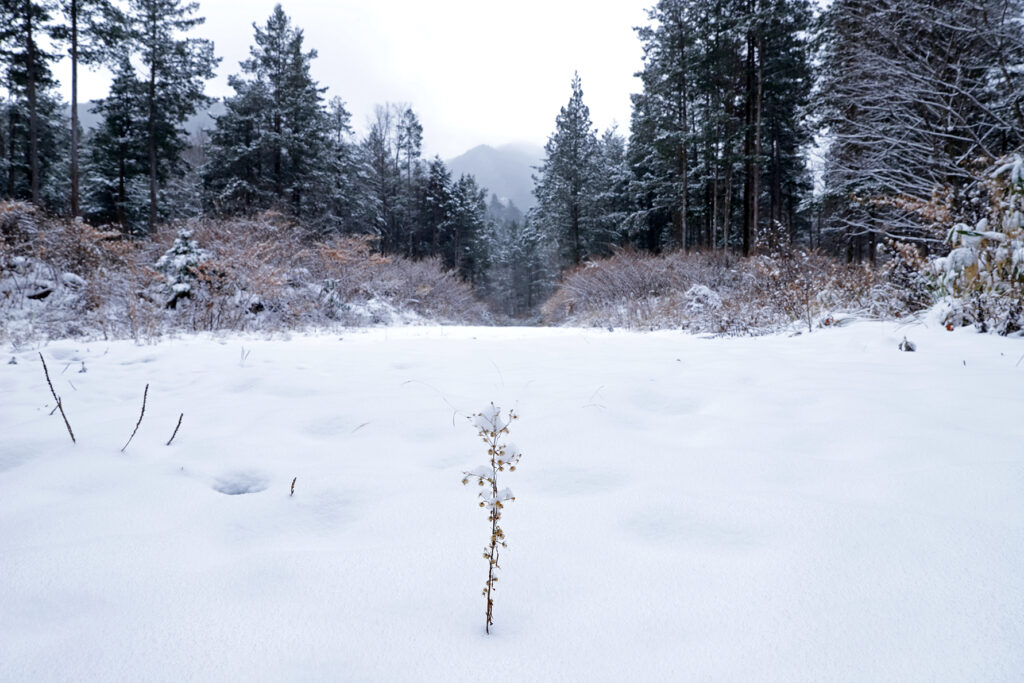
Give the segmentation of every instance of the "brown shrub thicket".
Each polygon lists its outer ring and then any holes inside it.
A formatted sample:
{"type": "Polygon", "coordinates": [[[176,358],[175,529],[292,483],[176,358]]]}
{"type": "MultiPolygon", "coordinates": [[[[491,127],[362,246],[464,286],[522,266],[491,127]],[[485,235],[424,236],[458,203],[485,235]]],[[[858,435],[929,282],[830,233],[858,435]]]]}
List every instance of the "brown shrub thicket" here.
{"type": "Polygon", "coordinates": [[[807,329],[835,322],[838,313],[875,317],[898,317],[912,309],[884,271],[864,265],[846,265],[818,252],[790,249],[744,259],[722,252],[674,252],[656,256],[621,249],[608,259],[588,263],[566,273],[559,288],[542,308],[544,322],[551,324],[599,325],[642,329],[680,328],[703,333],[728,334],[757,334],[775,331],[797,322],[807,329]]]}
{"type": "Polygon", "coordinates": [[[146,339],[171,331],[244,330],[271,331],[406,321],[422,318],[437,322],[487,323],[489,315],[467,284],[442,269],[438,260],[413,261],[377,255],[369,237],[343,235],[315,241],[300,227],[281,215],[190,222],[187,227],[204,256],[191,272],[188,292],[175,297],[169,283],[155,265],[176,239],[180,226],[164,226],[147,240],[128,240],[116,231],[50,218],[26,203],[0,203],[0,337],[16,342],[33,338],[81,336],[146,339]]]}

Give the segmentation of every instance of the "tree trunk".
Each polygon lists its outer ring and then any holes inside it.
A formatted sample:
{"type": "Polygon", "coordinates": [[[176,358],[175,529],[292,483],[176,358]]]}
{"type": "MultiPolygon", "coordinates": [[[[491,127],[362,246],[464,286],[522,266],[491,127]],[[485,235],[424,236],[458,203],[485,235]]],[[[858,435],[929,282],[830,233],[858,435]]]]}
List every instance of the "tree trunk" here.
{"type": "Polygon", "coordinates": [[[9,108],[8,119],[8,162],[9,160],[7,179],[7,196],[12,199],[14,198],[15,188],[15,167],[14,160],[16,152],[15,141],[17,114],[15,110],[9,108]]]}
{"type": "Polygon", "coordinates": [[[80,215],[79,184],[79,166],[78,131],[79,127],[77,85],[78,47],[78,0],[71,0],[71,134],[70,207],[72,219],[80,215]]]}
{"type": "Polygon", "coordinates": [[[157,18],[155,14],[155,9],[151,9],[149,19],[151,31],[150,36],[151,61],[150,65],[148,123],[149,189],[149,216],[148,225],[150,232],[154,229],[157,221],[158,209],[157,189],[158,183],[156,143],[156,83],[158,67],[157,40],[157,18]]]}
{"type": "Polygon", "coordinates": [[[753,244],[754,214],[755,195],[753,183],[754,169],[754,94],[755,87],[754,80],[754,41],[752,35],[747,35],[747,51],[745,63],[746,83],[746,97],[744,143],[744,210],[742,230],[742,252],[745,257],[751,254],[753,244]]]}
{"type": "MultiPolygon", "coordinates": [[[[747,38],[746,75],[747,99],[745,146],[745,173],[743,243],[743,256],[750,256],[755,248],[754,242],[759,221],[760,169],[759,159],[761,151],[761,102],[763,98],[762,75],[763,67],[760,53],[763,49],[763,42],[752,29],[747,38]]],[[[752,12],[757,10],[756,0],[750,4],[752,12]]]]}
{"type": "Polygon", "coordinates": [[[32,21],[33,9],[30,4],[26,11],[27,65],[27,92],[29,103],[29,166],[31,194],[31,202],[36,205],[40,205],[39,178],[38,131],[38,112],[36,88],[36,47],[32,21]]]}
{"type": "Polygon", "coordinates": [[[119,225],[124,226],[125,220],[124,208],[126,200],[126,174],[125,153],[122,148],[118,162],[119,175],[118,176],[118,191],[116,207],[116,218],[119,225]]]}
{"type": "Polygon", "coordinates": [[[157,187],[158,183],[156,141],[155,82],[156,78],[155,65],[151,70],[149,90],[148,137],[149,177],[149,211],[148,226],[150,231],[154,230],[157,220],[158,210],[157,187]]]}

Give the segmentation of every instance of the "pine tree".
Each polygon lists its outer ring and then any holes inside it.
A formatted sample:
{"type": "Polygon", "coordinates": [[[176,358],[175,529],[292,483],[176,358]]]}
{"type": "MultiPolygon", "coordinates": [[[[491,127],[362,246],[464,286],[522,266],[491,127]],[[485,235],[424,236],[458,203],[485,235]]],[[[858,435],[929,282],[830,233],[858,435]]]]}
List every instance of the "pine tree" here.
{"type": "Polygon", "coordinates": [[[79,216],[80,210],[79,140],[80,128],[78,114],[78,68],[80,64],[89,65],[108,64],[113,61],[116,49],[124,38],[124,18],[119,9],[108,0],[58,0],[58,8],[65,21],[55,32],[56,37],[66,43],[71,64],[71,118],[70,173],[70,211],[72,216],[79,216]]]}
{"type": "Polygon", "coordinates": [[[417,254],[416,238],[421,189],[425,180],[421,152],[422,129],[415,114],[409,105],[389,103],[377,107],[368,134],[360,145],[363,163],[362,184],[365,193],[367,221],[373,233],[379,236],[381,250],[388,253],[400,253],[410,256],[417,254]]]}
{"type": "Polygon", "coordinates": [[[143,89],[141,103],[144,113],[149,181],[148,189],[149,201],[147,225],[151,231],[160,217],[159,190],[171,175],[178,172],[180,154],[186,146],[182,124],[202,105],[207,105],[211,100],[203,93],[204,81],[213,77],[213,69],[220,60],[213,55],[213,42],[203,39],[178,37],[203,23],[204,18],[193,16],[198,7],[196,3],[184,3],[180,0],[129,0],[126,16],[131,46],[141,62],[143,89]]]}
{"type": "Polygon", "coordinates": [[[659,235],[658,240],[683,248],[689,245],[688,221],[690,189],[691,120],[694,94],[693,83],[694,64],[697,59],[695,29],[685,3],[675,0],[661,0],[647,13],[652,25],[638,28],[637,32],[644,45],[644,69],[639,75],[643,84],[643,92],[633,96],[634,140],[632,144],[633,162],[639,180],[636,192],[643,197],[640,213],[632,218],[634,223],[646,224],[648,232],[655,232],[647,239],[651,247],[651,238],[661,231],[653,227],[667,218],[672,222],[669,235],[659,235]]]}
{"type": "Polygon", "coordinates": [[[809,188],[803,157],[811,136],[803,117],[811,85],[807,37],[811,9],[806,0],[660,0],[649,13],[651,25],[637,29],[644,46],[643,92],[635,95],[629,157],[634,174],[632,191],[635,208],[628,222],[630,239],[652,249],[664,245],[717,247],[735,244],[747,255],[754,250],[756,238],[771,224],[779,224],[792,234],[803,224],[802,201],[809,188]]]}
{"type": "Polygon", "coordinates": [[[550,137],[545,148],[546,157],[538,170],[534,192],[538,202],[534,215],[537,226],[559,245],[562,263],[577,265],[597,249],[598,237],[595,233],[595,202],[599,170],[600,152],[596,134],[591,123],[589,109],[583,102],[581,79],[575,74],[572,81],[572,94],[567,105],[562,108],[556,120],[556,130],[550,137]]]}
{"type": "Polygon", "coordinates": [[[43,194],[47,185],[44,179],[55,157],[53,150],[44,150],[45,138],[53,136],[50,129],[58,115],[54,110],[57,97],[52,91],[56,84],[49,66],[56,58],[43,47],[47,36],[53,29],[52,23],[53,3],[48,1],[24,0],[0,0],[0,54],[6,75],[6,84],[12,103],[7,109],[8,139],[7,169],[8,173],[8,196],[30,199],[36,205],[63,208],[55,205],[55,201],[44,202],[43,194]],[[24,188],[19,190],[19,182],[24,182],[24,188]]]}
{"type": "Polygon", "coordinates": [[[792,240],[809,230],[809,220],[803,205],[812,190],[810,176],[806,164],[807,150],[813,140],[807,119],[813,82],[810,63],[810,45],[807,37],[811,26],[812,11],[808,0],[772,0],[765,8],[766,15],[763,24],[763,95],[762,114],[763,158],[762,165],[763,191],[762,200],[767,203],[765,221],[792,240]]]}
{"type": "Polygon", "coordinates": [[[347,233],[361,232],[361,225],[365,202],[361,180],[361,167],[358,147],[353,140],[353,130],[350,123],[351,115],[340,97],[333,97],[328,103],[327,115],[331,166],[330,170],[331,184],[328,200],[330,205],[329,212],[331,219],[328,229],[347,233]]]}
{"type": "Polygon", "coordinates": [[[237,93],[224,101],[225,112],[217,118],[207,150],[208,162],[204,172],[205,202],[213,212],[221,215],[248,214],[274,206],[276,198],[270,173],[271,169],[269,156],[264,148],[263,138],[269,131],[266,114],[271,108],[272,99],[265,81],[245,81],[237,76],[229,76],[228,83],[237,93]]]}
{"type": "Polygon", "coordinates": [[[481,240],[481,236],[486,228],[486,191],[478,186],[474,177],[469,175],[463,175],[451,186],[448,214],[449,218],[441,247],[441,254],[444,265],[448,268],[457,271],[462,278],[472,283],[479,283],[487,269],[487,252],[481,240]]]}
{"type": "Polygon", "coordinates": [[[422,202],[420,207],[416,242],[418,246],[416,255],[440,254],[449,241],[452,224],[452,181],[451,172],[439,157],[435,157],[428,165],[421,194],[422,202]]]}
{"type": "Polygon", "coordinates": [[[623,242],[626,222],[631,211],[630,186],[632,176],[627,157],[626,141],[613,126],[604,132],[598,142],[599,155],[597,163],[598,171],[595,182],[594,207],[595,216],[592,243],[593,252],[600,255],[609,255],[612,247],[623,242]]]}
{"type": "Polygon", "coordinates": [[[145,84],[139,80],[129,57],[125,55],[116,68],[108,96],[96,103],[94,111],[102,117],[98,126],[86,140],[87,155],[83,214],[91,221],[102,223],[115,223],[131,233],[140,233],[145,229],[148,203],[147,192],[148,148],[146,130],[145,84]]]}

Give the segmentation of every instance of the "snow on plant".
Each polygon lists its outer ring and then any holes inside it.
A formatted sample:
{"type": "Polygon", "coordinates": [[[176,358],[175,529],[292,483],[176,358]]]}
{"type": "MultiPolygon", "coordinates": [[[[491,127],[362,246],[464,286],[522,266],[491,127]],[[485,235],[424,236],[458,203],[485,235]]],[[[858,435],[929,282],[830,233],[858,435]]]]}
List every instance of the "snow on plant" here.
{"type": "Polygon", "coordinates": [[[513,409],[503,416],[499,407],[492,404],[470,418],[482,441],[488,445],[489,464],[464,473],[463,484],[467,484],[473,479],[481,488],[479,505],[488,511],[491,528],[490,542],[482,554],[489,564],[488,577],[482,593],[486,598],[486,611],[485,632],[489,634],[489,629],[493,622],[493,594],[497,580],[496,572],[499,568],[499,548],[507,548],[505,535],[499,524],[504,504],[515,499],[509,488],[499,489],[498,472],[514,471],[522,455],[514,444],[502,442],[509,432],[509,424],[519,418],[513,409]]]}
{"type": "Polygon", "coordinates": [[[193,231],[182,228],[178,233],[171,248],[162,255],[156,264],[156,269],[165,276],[167,286],[171,291],[171,298],[167,303],[168,308],[174,308],[178,300],[192,297],[192,289],[199,277],[199,265],[208,258],[208,253],[199,247],[198,242],[193,239],[193,231]]]}
{"type": "Polygon", "coordinates": [[[990,202],[988,214],[972,227],[962,223],[955,224],[949,231],[947,239],[952,248],[948,255],[934,259],[931,264],[932,274],[942,294],[947,296],[949,307],[944,321],[949,328],[972,324],[981,332],[994,331],[1004,335],[1024,329],[1024,157],[1017,155],[1003,160],[985,181],[989,192],[990,202]]]}

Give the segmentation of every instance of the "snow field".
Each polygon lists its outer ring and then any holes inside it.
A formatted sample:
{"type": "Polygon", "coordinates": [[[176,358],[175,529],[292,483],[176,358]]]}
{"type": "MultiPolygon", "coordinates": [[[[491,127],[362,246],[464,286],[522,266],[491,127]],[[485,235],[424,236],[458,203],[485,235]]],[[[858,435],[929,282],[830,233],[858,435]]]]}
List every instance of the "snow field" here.
{"type": "Polygon", "coordinates": [[[796,337],[704,339],[672,332],[642,334],[568,329],[390,328],[284,339],[189,337],[153,344],[62,341],[41,348],[79,443],[72,446],[43,379],[36,348],[8,352],[0,372],[0,680],[347,680],[902,680],[1010,681],[1024,678],[1024,362],[1021,341],[918,325],[864,322],[796,337]],[[524,452],[520,466],[499,481],[517,495],[501,519],[510,548],[502,554],[492,636],[483,636],[488,523],[462,473],[487,463],[486,450],[466,417],[492,402],[520,413],[509,439],[524,452]],[[118,452],[135,425],[145,383],[151,384],[145,418],[126,454],[118,452]],[[916,354],[896,350],[904,334],[918,344],[916,354]],[[173,446],[165,446],[180,411],[186,414],[173,446]]]}

